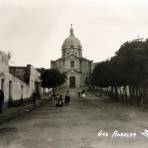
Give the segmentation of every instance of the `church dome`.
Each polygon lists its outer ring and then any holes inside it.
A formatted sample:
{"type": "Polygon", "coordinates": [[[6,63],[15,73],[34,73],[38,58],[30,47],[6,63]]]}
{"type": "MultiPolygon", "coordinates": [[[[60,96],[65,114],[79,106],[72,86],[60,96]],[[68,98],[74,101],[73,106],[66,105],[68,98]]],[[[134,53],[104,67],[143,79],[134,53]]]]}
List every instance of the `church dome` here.
{"type": "Polygon", "coordinates": [[[72,27],[71,26],[69,38],[68,36],[63,43],[62,48],[64,49],[71,48],[75,48],[73,49],[77,48],[81,49],[82,47],[80,42],[78,38],[74,36],[74,31],[72,27]]]}

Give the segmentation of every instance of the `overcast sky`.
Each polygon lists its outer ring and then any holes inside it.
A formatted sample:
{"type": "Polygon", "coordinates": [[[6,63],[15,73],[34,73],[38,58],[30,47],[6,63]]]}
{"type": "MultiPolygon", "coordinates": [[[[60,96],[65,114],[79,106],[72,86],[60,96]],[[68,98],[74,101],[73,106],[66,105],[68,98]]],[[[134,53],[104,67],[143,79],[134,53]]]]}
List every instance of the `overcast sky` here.
{"type": "Polygon", "coordinates": [[[128,40],[136,39],[138,35],[144,38],[148,38],[148,0],[0,0],[0,50],[12,53],[12,58],[10,62],[11,65],[18,65],[23,66],[29,64],[31,64],[37,67],[50,67],[50,60],[54,60],[61,57],[61,47],[65,38],[69,36],[70,24],[73,24],[74,32],[75,36],[79,38],[81,42],[83,49],[83,56],[95,62],[98,62],[109,58],[114,55],[115,51],[119,49],[121,44],[128,40]]]}

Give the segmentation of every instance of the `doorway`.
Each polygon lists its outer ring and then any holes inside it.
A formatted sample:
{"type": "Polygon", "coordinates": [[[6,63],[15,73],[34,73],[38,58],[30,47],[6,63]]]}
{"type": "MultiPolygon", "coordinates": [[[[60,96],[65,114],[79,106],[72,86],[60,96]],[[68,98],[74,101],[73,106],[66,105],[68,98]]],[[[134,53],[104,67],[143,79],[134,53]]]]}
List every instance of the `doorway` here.
{"type": "Polygon", "coordinates": [[[76,80],[75,76],[70,76],[69,79],[69,87],[71,88],[75,88],[76,86],[76,80]]]}
{"type": "Polygon", "coordinates": [[[23,85],[21,85],[21,99],[23,99],[23,85]]]}
{"type": "Polygon", "coordinates": [[[9,101],[11,104],[12,100],[12,81],[9,81],[9,101]]]}
{"type": "Polygon", "coordinates": [[[4,79],[1,79],[1,90],[5,91],[4,90],[4,79]]]}
{"type": "Polygon", "coordinates": [[[39,96],[39,82],[35,81],[35,92],[37,96],[38,98],[39,96]]]}

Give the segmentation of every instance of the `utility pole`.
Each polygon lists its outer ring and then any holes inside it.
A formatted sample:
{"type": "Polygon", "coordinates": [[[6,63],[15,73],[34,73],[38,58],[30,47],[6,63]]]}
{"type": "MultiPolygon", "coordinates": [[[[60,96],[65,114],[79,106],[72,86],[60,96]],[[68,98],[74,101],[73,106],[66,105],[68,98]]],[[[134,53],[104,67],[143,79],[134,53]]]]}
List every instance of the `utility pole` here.
{"type": "MultiPolygon", "coordinates": [[[[140,43],[139,45],[140,41],[141,41],[145,38],[140,38],[139,34],[137,39],[134,40],[138,42],[137,46],[138,45],[139,47],[140,43]]],[[[137,49],[141,49],[143,48],[137,47],[137,49]]]]}
{"type": "Polygon", "coordinates": [[[145,38],[140,38],[139,34],[138,36],[139,37],[135,40],[139,42],[138,43],[144,39],[145,38]]]}

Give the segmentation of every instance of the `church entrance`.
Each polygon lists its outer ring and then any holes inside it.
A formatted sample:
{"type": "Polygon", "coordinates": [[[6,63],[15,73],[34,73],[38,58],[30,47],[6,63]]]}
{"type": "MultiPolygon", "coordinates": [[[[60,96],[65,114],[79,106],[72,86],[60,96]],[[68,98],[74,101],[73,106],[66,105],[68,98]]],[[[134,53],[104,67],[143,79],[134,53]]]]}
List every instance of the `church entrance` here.
{"type": "Polygon", "coordinates": [[[69,87],[71,88],[75,88],[76,86],[76,81],[75,76],[70,76],[69,79],[69,87]]]}

